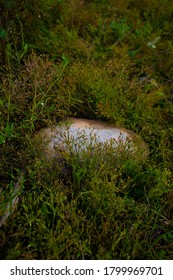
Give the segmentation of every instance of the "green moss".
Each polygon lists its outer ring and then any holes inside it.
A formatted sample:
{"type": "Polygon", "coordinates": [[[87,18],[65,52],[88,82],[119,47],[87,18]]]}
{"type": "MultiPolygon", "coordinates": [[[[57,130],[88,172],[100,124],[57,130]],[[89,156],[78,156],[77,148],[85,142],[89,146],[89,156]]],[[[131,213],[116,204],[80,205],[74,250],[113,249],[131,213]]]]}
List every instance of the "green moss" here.
{"type": "Polygon", "coordinates": [[[1,44],[0,54],[2,58],[0,70],[2,81],[0,85],[0,148],[1,200],[0,213],[2,214],[5,205],[21,171],[25,170],[25,179],[24,190],[17,211],[10,217],[6,226],[2,227],[0,235],[1,247],[0,254],[3,259],[152,259],[172,259],[172,161],[173,157],[172,144],[173,136],[172,123],[173,119],[172,90],[172,18],[173,6],[172,1],[152,0],[134,1],[130,0],[84,1],[73,0],[65,1],[6,1],[7,5],[2,5],[2,31],[0,36],[1,44]],[[80,167],[76,158],[70,158],[71,167],[68,178],[57,170],[47,170],[36,156],[32,144],[33,135],[40,128],[54,124],[66,117],[100,118],[108,122],[131,129],[138,133],[149,146],[149,158],[141,165],[132,159],[117,163],[113,158],[107,165],[103,162],[98,170],[95,161],[86,160],[85,165],[80,167]]]}

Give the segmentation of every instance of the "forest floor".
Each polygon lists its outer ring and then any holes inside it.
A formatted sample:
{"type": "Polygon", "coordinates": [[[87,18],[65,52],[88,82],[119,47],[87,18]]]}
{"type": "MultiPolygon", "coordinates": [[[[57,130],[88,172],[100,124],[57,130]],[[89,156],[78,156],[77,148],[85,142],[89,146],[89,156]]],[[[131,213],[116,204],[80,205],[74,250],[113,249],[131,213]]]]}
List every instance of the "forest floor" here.
{"type": "Polygon", "coordinates": [[[13,190],[19,178],[23,174],[18,205],[16,209],[0,229],[0,259],[151,259],[173,259],[173,148],[173,44],[172,19],[173,5],[172,1],[143,0],[144,5],[139,1],[126,0],[79,1],[75,0],[61,1],[32,1],[27,4],[23,1],[11,1],[5,12],[6,27],[0,33],[0,39],[6,43],[4,53],[5,61],[0,68],[1,81],[0,90],[0,215],[3,215],[7,203],[12,200],[13,190]],[[64,176],[57,167],[49,169],[35,152],[32,139],[35,133],[41,128],[54,125],[66,117],[93,119],[101,119],[111,124],[131,130],[140,135],[149,147],[149,155],[144,162],[126,157],[116,159],[112,157],[106,162],[101,162],[98,169],[98,158],[92,159],[87,154],[81,167],[77,155],[67,159],[70,169],[70,174],[64,176]]]}

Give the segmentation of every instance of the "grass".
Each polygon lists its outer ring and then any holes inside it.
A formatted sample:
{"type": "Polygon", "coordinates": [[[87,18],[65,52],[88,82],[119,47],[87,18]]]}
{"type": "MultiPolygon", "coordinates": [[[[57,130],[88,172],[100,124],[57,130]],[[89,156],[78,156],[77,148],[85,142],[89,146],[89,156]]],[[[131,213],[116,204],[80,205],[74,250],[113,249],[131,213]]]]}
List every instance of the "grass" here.
{"type": "Polygon", "coordinates": [[[23,189],[17,209],[8,219],[7,223],[0,228],[0,259],[173,259],[173,224],[172,215],[173,183],[172,168],[173,156],[172,143],[173,139],[172,68],[172,14],[173,8],[172,1],[143,0],[143,5],[137,1],[126,0],[122,1],[79,1],[75,0],[63,1],[31,1],[26,5],[24,1],[11,1],[3,6],[2,28],[0,30],[0,39],[3,43],[0,51],[3,58],[0,69],[1,76],[0,93],[0,172],[1,176],[0,215],[2,215],[6,204],[10,201],[12,191],[21,173],[24,172],[23,189]],[[149,147],[149,156],[143,163],[134,158],[124,156],[114,157],[111,148],[107,149],[108,161],[100,160],[99,147],[92,159],[89,152],[83,154],[82,165],[78,155],[67,156],[68,174],[63,174],[57,165],[52,169],[45,165],[35,152],[32,139],[39,129],[56,124],[66,117],[98,119],[132,130],[140,135],[149,147]]]}

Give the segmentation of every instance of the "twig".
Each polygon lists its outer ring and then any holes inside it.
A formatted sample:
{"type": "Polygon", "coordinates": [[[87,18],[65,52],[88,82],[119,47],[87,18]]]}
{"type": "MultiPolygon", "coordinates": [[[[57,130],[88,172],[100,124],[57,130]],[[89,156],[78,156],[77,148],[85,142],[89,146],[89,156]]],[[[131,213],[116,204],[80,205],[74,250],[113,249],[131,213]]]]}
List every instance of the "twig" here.
{"type": "Polygon", "coordinates": [[[8,218],[14,211],[16,209],[19,198],[19,193],[20,195],[23,185],[24,173],[22,172],[19,178],[17,183],[15,185],[14,190],[12,194],[12,199],[11,201],[7,203],[6,208],[4,213],[0,218],[0,227],[4,224],[5,224],[8,218]]]}

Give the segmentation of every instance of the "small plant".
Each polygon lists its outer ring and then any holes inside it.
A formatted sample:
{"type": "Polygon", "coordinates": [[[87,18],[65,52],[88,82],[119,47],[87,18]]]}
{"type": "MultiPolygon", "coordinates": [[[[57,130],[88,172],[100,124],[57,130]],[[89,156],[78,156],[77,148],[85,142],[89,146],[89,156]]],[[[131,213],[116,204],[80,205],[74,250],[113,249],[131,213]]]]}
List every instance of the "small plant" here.
{"type": "Polygon", "coordinates": [[[14,127],[13,123],[9,124],[8,122],[6,125],[6,126],[2,132],[0,132],[0,144],[1,144],[5,143],[7,139],[11,138],[9,137],[13,137],[15,136],[14,133],[14,127]]]}

